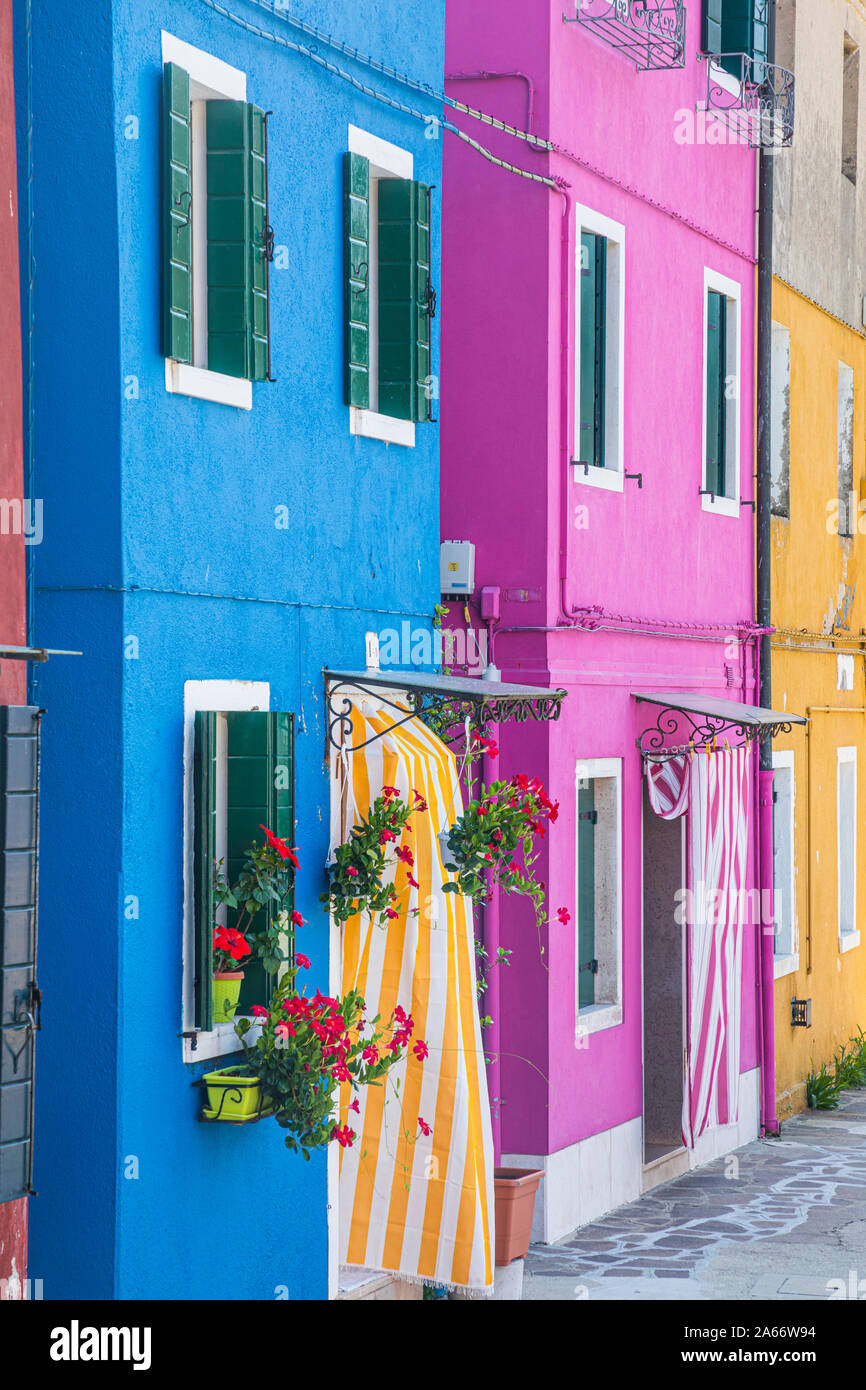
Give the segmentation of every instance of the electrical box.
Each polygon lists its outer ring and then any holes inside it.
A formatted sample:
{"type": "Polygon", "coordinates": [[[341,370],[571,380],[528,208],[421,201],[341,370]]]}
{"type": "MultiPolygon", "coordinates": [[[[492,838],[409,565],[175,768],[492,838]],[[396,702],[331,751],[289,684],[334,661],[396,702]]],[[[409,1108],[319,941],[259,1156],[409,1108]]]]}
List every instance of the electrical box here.
{"type": "Polygon", "coordinates": [[[440,553],[440,586],[442,597],[466,599],[473,594],[475,586],[475,544],[468,541],[449,540],[441,542],[440,553]]]}
{"type": "Polygon", "coordinates": [[[488,620],[500,620],[500,588],[496,586],[486,586],[481,589],[481,616],[488,620]]]}

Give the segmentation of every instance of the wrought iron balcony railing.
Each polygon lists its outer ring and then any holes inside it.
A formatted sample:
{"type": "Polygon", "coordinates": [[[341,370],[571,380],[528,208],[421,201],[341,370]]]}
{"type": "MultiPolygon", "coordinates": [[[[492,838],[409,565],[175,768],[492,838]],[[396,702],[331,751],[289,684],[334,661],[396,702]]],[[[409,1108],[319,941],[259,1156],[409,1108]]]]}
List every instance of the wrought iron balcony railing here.
{"type": "Polygon", "coordinates": [[[744,53],[708,54],[706,58],[708,80],[706,110],[733,134],[734,142],[746,144],[754,148],[787,147],[793,143],[795,96],[795,77],[790,71],[744,53]]]}
{"type": "Polygon", "coordinates": [[[684,0],[576,0],[575,16],[562,15],[565,23],[581,23],[604,41],[635,62],[638,70],[662,70],[683,67],[685,62],[685,15],[684,0]]]}

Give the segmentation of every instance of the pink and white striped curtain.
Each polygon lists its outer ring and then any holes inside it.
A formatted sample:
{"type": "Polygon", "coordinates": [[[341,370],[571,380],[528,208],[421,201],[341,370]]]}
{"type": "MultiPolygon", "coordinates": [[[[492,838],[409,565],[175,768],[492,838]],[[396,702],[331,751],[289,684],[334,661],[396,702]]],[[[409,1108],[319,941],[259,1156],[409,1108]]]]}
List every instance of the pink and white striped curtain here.
{"type": "Polygon", "coordinates": [[[701,752],[647,765],[649,798],[655,813],[669,820],[687,812],[687,1056],[682,1123],[684,1142],[691,1148],[706,1129],[737,1120],[740,1058],[742,930],[748,896],[746,890],[749,809],[751,802],[751,752],[747,746],[731,750],[701,752]]]}

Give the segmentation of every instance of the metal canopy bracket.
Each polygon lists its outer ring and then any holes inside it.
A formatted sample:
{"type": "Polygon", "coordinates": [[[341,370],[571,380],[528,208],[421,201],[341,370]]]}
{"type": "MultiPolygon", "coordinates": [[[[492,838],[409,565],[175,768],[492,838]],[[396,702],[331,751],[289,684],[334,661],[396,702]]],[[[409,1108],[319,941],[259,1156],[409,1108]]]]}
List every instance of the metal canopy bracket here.
{"type": "Polygon", "coordinates": [[[753,57],[745,53],[709,54],[706,59],[708,76],[706,110],[721,124],[734,134],[732,143],[742,143],[753,148],[789,148],[793,141],[795,101],[795,78],[792,73],[759,57],[753,57]]]}
{"type": "Polygon", "coordinates": [[[610,46],[635,62],[639,71],[681,68],[685,65],[685,13],[684,0],[577,0],[577,12],[574,16],[562,15],[565,23],[579,23],[587,28],[610,46]]]}
{"type": "Polygon", "coordinates": [[[453,743],[463,734],[467,717],[477,729],[492,724],[558,720],[566,691],[418,672],[385,671],[337,672],[326,669],[324,673],[329,716],[328,737],[334,748],[356,752],[414,718],[419,718],[444,742],[453,743]],[[394,723],[358,745],[351,742],[354,731],[352,695],[355,691],[367,694],[394,711],[394,723]],[[383,692],[399,692],[399,702],[383,692]]]}
{"type": "Polygon", "coordinates": [[[718,739],[740,741],[736,746],[755,741],[762,743],[781,733],[790,733],[794,725],[805,725],[808,721],[801,716],[720,699],[684,694],[651,694],[635,693],[634,698],[639,702],[660,706],[656,719],[636,739],[638,750],[645,756],[671,756],[679,753],[712,747],[718,739]],[[688,740],[673,747],[668,745],[669,738],[681,735],[685,731],[688,740]]]}

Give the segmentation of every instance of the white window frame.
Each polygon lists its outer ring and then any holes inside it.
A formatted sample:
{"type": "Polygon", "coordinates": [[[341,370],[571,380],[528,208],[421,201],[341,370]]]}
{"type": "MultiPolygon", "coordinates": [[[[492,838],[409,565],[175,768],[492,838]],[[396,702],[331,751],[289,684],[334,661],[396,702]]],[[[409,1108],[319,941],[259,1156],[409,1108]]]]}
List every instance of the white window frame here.
{"type": "MultiPolygon", "coordinates": [[[[194,827],[195,814],[193,777],[195,714],[200,711],[247,711],[270,709],[270,688],[268,682],[234,680],[189,680],[184,683],[183,831],[183,968],[182,1031],[191,1033],[195,1027],[194,981],[195,977],[194,827]]],[[[190,1063],[220,1057],[239,1051],[240,1045],[232,1022],[217,1023],[210,1031],[198,1031],[193,1038],[182,1038],[184,1063],[190,1063]]],[[[253,1042],[258,1035],[259,1025],[253,1024],[253,1030],[246,1036],[253,1042]]]]}
{"type": "Polygon", "coordinates": [[[725,497],[701,495],[702,510],[739,520],[741,513],[740,486],[742,416],[742,287],[740,283],[705,266],[703,292],[702,405],[701,487],[706,490],[707,414],[708,321],[708,296],[711,291],[726,295],[727,302],[727,347],[726,380],[732,376],[736,378],[736,393],[734,400],[726,399],[726,485],[731,490],[725,497]]]}
{"type": "MultiPolygon", "coordinates": [[[[794,750],[773,750],[772,763],[774,771],[784,770],[790,773],[790,804],[788,816],[788,830],[790,850],[790,862],[788,866],[788,874],[791,915],[788,937],[784,950],[778,950],[778,938],[774,938],[774,978],[779,978],[796,972],[799,968],[797,924],[796,880],[795,811],[796,788],[794,750]]],[[[775,914],[775,898],[774,894],[774,918],[775,914]]]]}
{"type": "Polygon", "coordinates": [[[622,758],[607,758],[603,759],[578,759],[575,768],[575,822],[574,861],[575,865],[574,952],[575,982],[574,986],[575,1042],[576,1048],[582,1046],[582,1037],[622,1025],[623,1018],[622,993],[623,924],[622,893],[622,758]],[[616,865],[614,888],[615,897],[613,919],[615,961],[613,971],[615,999],[579,1007],[579,913],[578,794],[580,781],[585,780],[607,779],[614,781],[615,809],[615,843],[616,865]]]}
{"type": "Polygon", "coordinates": [[[857,889],[858,821],[857,746],[837,747],[836,806],[837,832],[837,929],[840,954],[852,949],[860,945],[860,933],[857,927],[857,889]],[[841,779],[840,774],[842,765],[853,764],[854,772],[854,799],[853,832],[854,852],[852,862],[852,893],[853,899],[851,916],[854,926],[852,930],[845,932],[841,930],[842,916],[842,876],[841,871],[842,857],[847,848],[843,842],[842,826],[840,812],[841,807],[840,788],[841,779]]]}
{"type": "Polygon", "coordinates": [[[771,342],[772,363],[771,384],[771,496],[784,481],[787,487],[788,508],[785,514],[772,509],[772,516],[777,519],[790,520],[791,511],[791,335],[789,326],[773,320],[771,342]],[[786,435],[782,426],[787,410],[788,426],[786,435]]]}
{"type": "Polygon", "coordinates": [[[855,460],[856,438],[855,428],[856,412],[856,374],[854,368],[840,358],[837,367],[837,490],[838,510],[837,535],[842,540],[850,540],[858,534],[858,520],[859,514],[855,490],[855,460]],[[851,489],[843,499],[839,485],[839,476],[842,457],[843,443],[850,447],[850,461],[851,489]],[[848,424],[847,405],[850,398],[850,434],[843,435],[843,426],[848,424]],[[842,532],[843,505],[847,530],[842,532]]]}
{"type": "Polygon", "coordinates": [[[574,345],[573,407],[574,417],[574,459],[579,452],[580,392],[580,307],[581,239],[584,231],[607,238],[607,277],[606,294],[607,314],[605,376],[605,468],[591,467],[587,470],[575,463],[573,469],[575,482],[606,490],[622,492],[624,485],[625,320],[625,273],[626,231],[624,226],[584,205],[575,205],[575,286],[573,323],[574,345]]]}
{"type": "Polygon", "coordinates": [[[175,62],[189,73],[190,81],[191,122],[190,126],[192,263],[191,284],[192,306],[193,362],[189,364],[165,358],[166,391],[248,410],[252,409],[252,383],[248,380],[209,370],[205,364],[207,359],[206,192],[206,156],[205,101],[214,99],[247,100],[247,78],[244,72],[161,30],[162,62],[175,62]]]}
{"type": "Polygon", "coordinates": [[[414,158],[412,153],[349,123],[348,130],[348,151],[368,159],[370,167],[368,296],[369,300],[369,342],[370,352],[369,369],[371,409],[349,406],[349,431],[351,435],[372,438],[406,447],[415,447],[415,422],[379,413],[376,408],[378,391],[378,179],[393,177],[409,180],[414,179],[414,158]]]}

